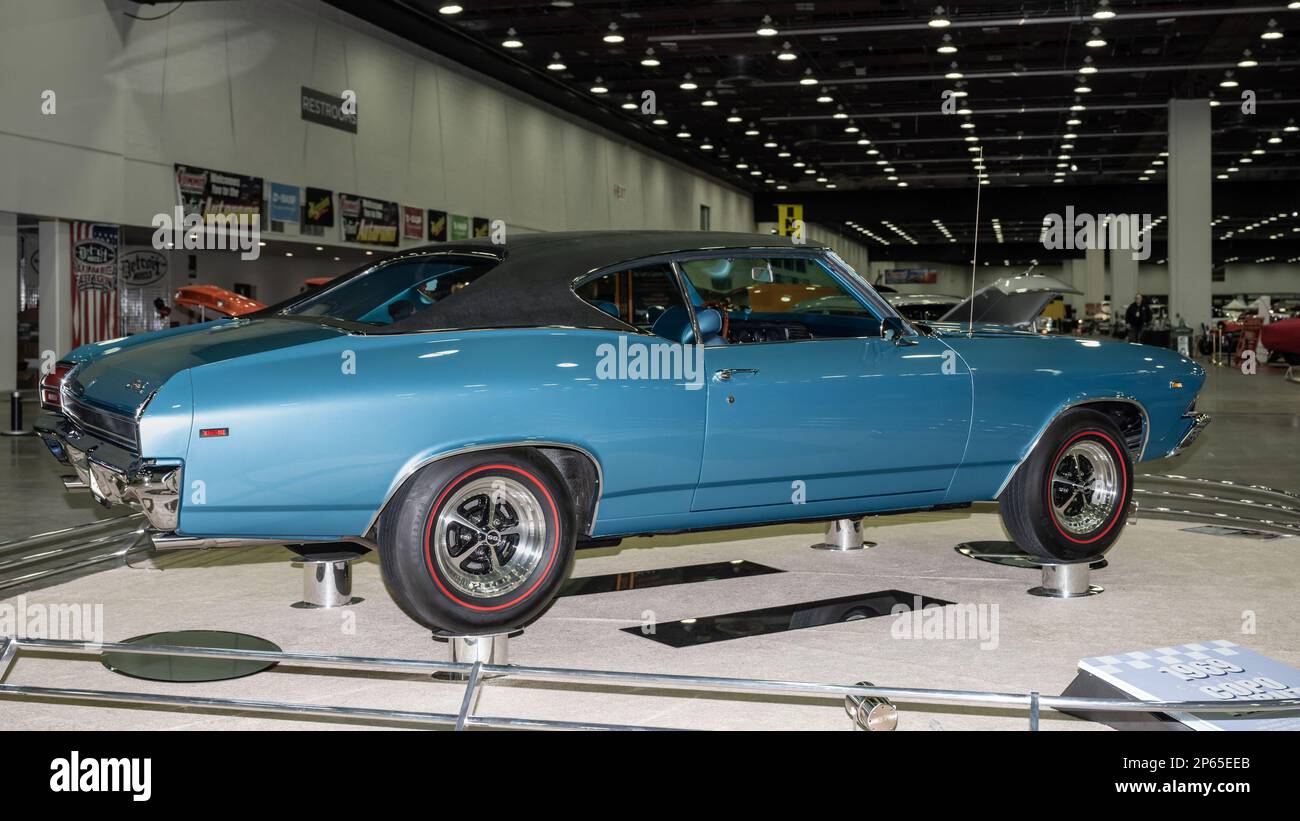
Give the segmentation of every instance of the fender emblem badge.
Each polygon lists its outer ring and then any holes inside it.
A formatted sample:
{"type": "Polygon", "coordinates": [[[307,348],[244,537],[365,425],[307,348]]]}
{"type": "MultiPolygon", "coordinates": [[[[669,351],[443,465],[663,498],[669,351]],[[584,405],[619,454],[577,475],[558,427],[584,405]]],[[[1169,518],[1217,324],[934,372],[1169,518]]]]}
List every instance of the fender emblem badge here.
{"type": "Polygon", "coordinates": [[[139,378],[135,378],[131,382],[127,383],[125,387],[138,393],[143,392],[146,385],[145,381],[139,378]]]}

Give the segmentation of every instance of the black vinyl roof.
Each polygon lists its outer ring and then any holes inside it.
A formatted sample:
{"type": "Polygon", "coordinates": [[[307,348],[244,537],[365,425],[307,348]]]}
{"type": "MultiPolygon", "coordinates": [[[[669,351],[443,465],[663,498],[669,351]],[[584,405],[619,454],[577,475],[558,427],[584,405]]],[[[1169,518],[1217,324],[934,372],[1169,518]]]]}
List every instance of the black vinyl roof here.
{"type": "Polygon", "coordinates": [[[491,254],[502,261],[468,287],[446,297],[435,304],[386,327],[383,332],[500,327],[564,326],[626,329],[626,324],[581,300],[572,292],[572,282],[588,273],[617,264],[660,255],[696,251],[760,248],[818,251],[821,246],[793,244],[788,237],[730,232],[652,231],[601,231],[516,234],[500,246],[485,239],[439,243],[403,251],[400,256],[436,253],[491,254]]]}

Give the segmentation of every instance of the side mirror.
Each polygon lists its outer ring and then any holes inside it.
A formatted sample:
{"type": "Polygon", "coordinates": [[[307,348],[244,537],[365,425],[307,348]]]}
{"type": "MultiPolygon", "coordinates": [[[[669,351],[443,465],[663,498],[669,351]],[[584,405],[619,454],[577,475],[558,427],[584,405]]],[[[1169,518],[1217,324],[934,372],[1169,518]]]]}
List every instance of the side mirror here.
{"type": "Polygon", "coordinates": [[[909,333],[906,325],[902,319],[896,316],[885,317],[881,324],[881,338],[887,340],[893,340],[895,345],[910,344],[916,344],[914,340],[907,339],[909,333]]]}
{"type": "Polygon", "coordinates": [[[770,263],[760,266],[753,266],[751,269],[751,277],[752,281],[760,283],[774,283],[774,275],[770,263]]]}

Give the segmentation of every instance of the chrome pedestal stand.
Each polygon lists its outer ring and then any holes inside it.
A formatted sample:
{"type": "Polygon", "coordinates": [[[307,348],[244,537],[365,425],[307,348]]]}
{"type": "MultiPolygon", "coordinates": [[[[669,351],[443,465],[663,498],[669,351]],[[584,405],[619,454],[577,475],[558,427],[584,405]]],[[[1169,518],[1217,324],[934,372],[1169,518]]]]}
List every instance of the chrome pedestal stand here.
{"type": "Polygon", "coordinates": [[[824,541],[810,546],[814,549],[836,551],[843,551],[860,550],[865,548],[878,546],[876,542],[863,540],[862,519],[845,519],[827,521],[824,541]]]}
{"type": "Polygon", "coordinates": [[[1039,569],[1041,573],[1041,583],[1027,591],[1030,595],[1055,598],[1072,598],[1096,595],[1104,592],[1104,588],[1090,583],[1090,571],[1108,566],[1107,559],[1100,557],[1077,563],[1058,563],[1048,562],[1024,552],[1011,541],[983,541],[958,544],[954,550],[966,557],[1006,566],[1028,569],[1039,569]]]}
{"type": "MultiPolygon", "coordinates": [[[[855,695],[847,695],[845,699],[845,711],[853,721],[855,731],[892,731],[896,729],[898,721],[898,711],[893,702],[886,698],[855,695]]],[[[854,686],[873,687],[871,682],[863,681],[854,686]]]]}
{"type": "Polygon", "coordinates": [[[303,600],[293,603],[292,607],[300,609],[320,609],[335,608],[360,603],[364,599],[352,596],[352,563],[363,556],[353,551],[339,551],[301,555],[293,560],[294,564],[301,563],[304,569],[303,584],[303,600]]]}
{"type": "MultiPolygon", "coordinates": [[[[453,635],[434,632],[433,637],[435,641],[446,642],[449,648],[449,662],[461,664],[505,665],[509,664],[509,639],[513,636],[521,635],[523,630],[507,633],[480,635],[453,635]]],[[[435,679],[451,681],[465,681],[468,675],[455,672],[439,672],[432,675],[435,679]]]]}

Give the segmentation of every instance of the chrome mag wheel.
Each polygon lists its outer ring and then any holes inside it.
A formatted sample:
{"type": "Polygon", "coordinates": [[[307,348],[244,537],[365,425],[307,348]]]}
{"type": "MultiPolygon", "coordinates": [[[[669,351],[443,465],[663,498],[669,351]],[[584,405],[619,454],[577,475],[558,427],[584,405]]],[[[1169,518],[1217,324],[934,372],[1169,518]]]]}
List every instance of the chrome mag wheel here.
{"type": "Polygon", "coordinates": [[[451,585],[461,592],[477,598],[491,598],[514,592],[529,578],[542,559],[547,535],[547,526],[541,502],[523,485],[510,477],[494,475],[474,479],[456,490],[437,515],[433,543],[434,558],[443,575],[451,585]]]}
{"type": "Polygon", "coordinates": [[[1072,442],[1058,458],[1052,472],[1050,498],[1056,521],[1066,531],[1075,535],[1089,534],[1109,520],[1120,497],[1119,466],[1113,453],[1102,444],[1092,440],[1072,442]]]}

